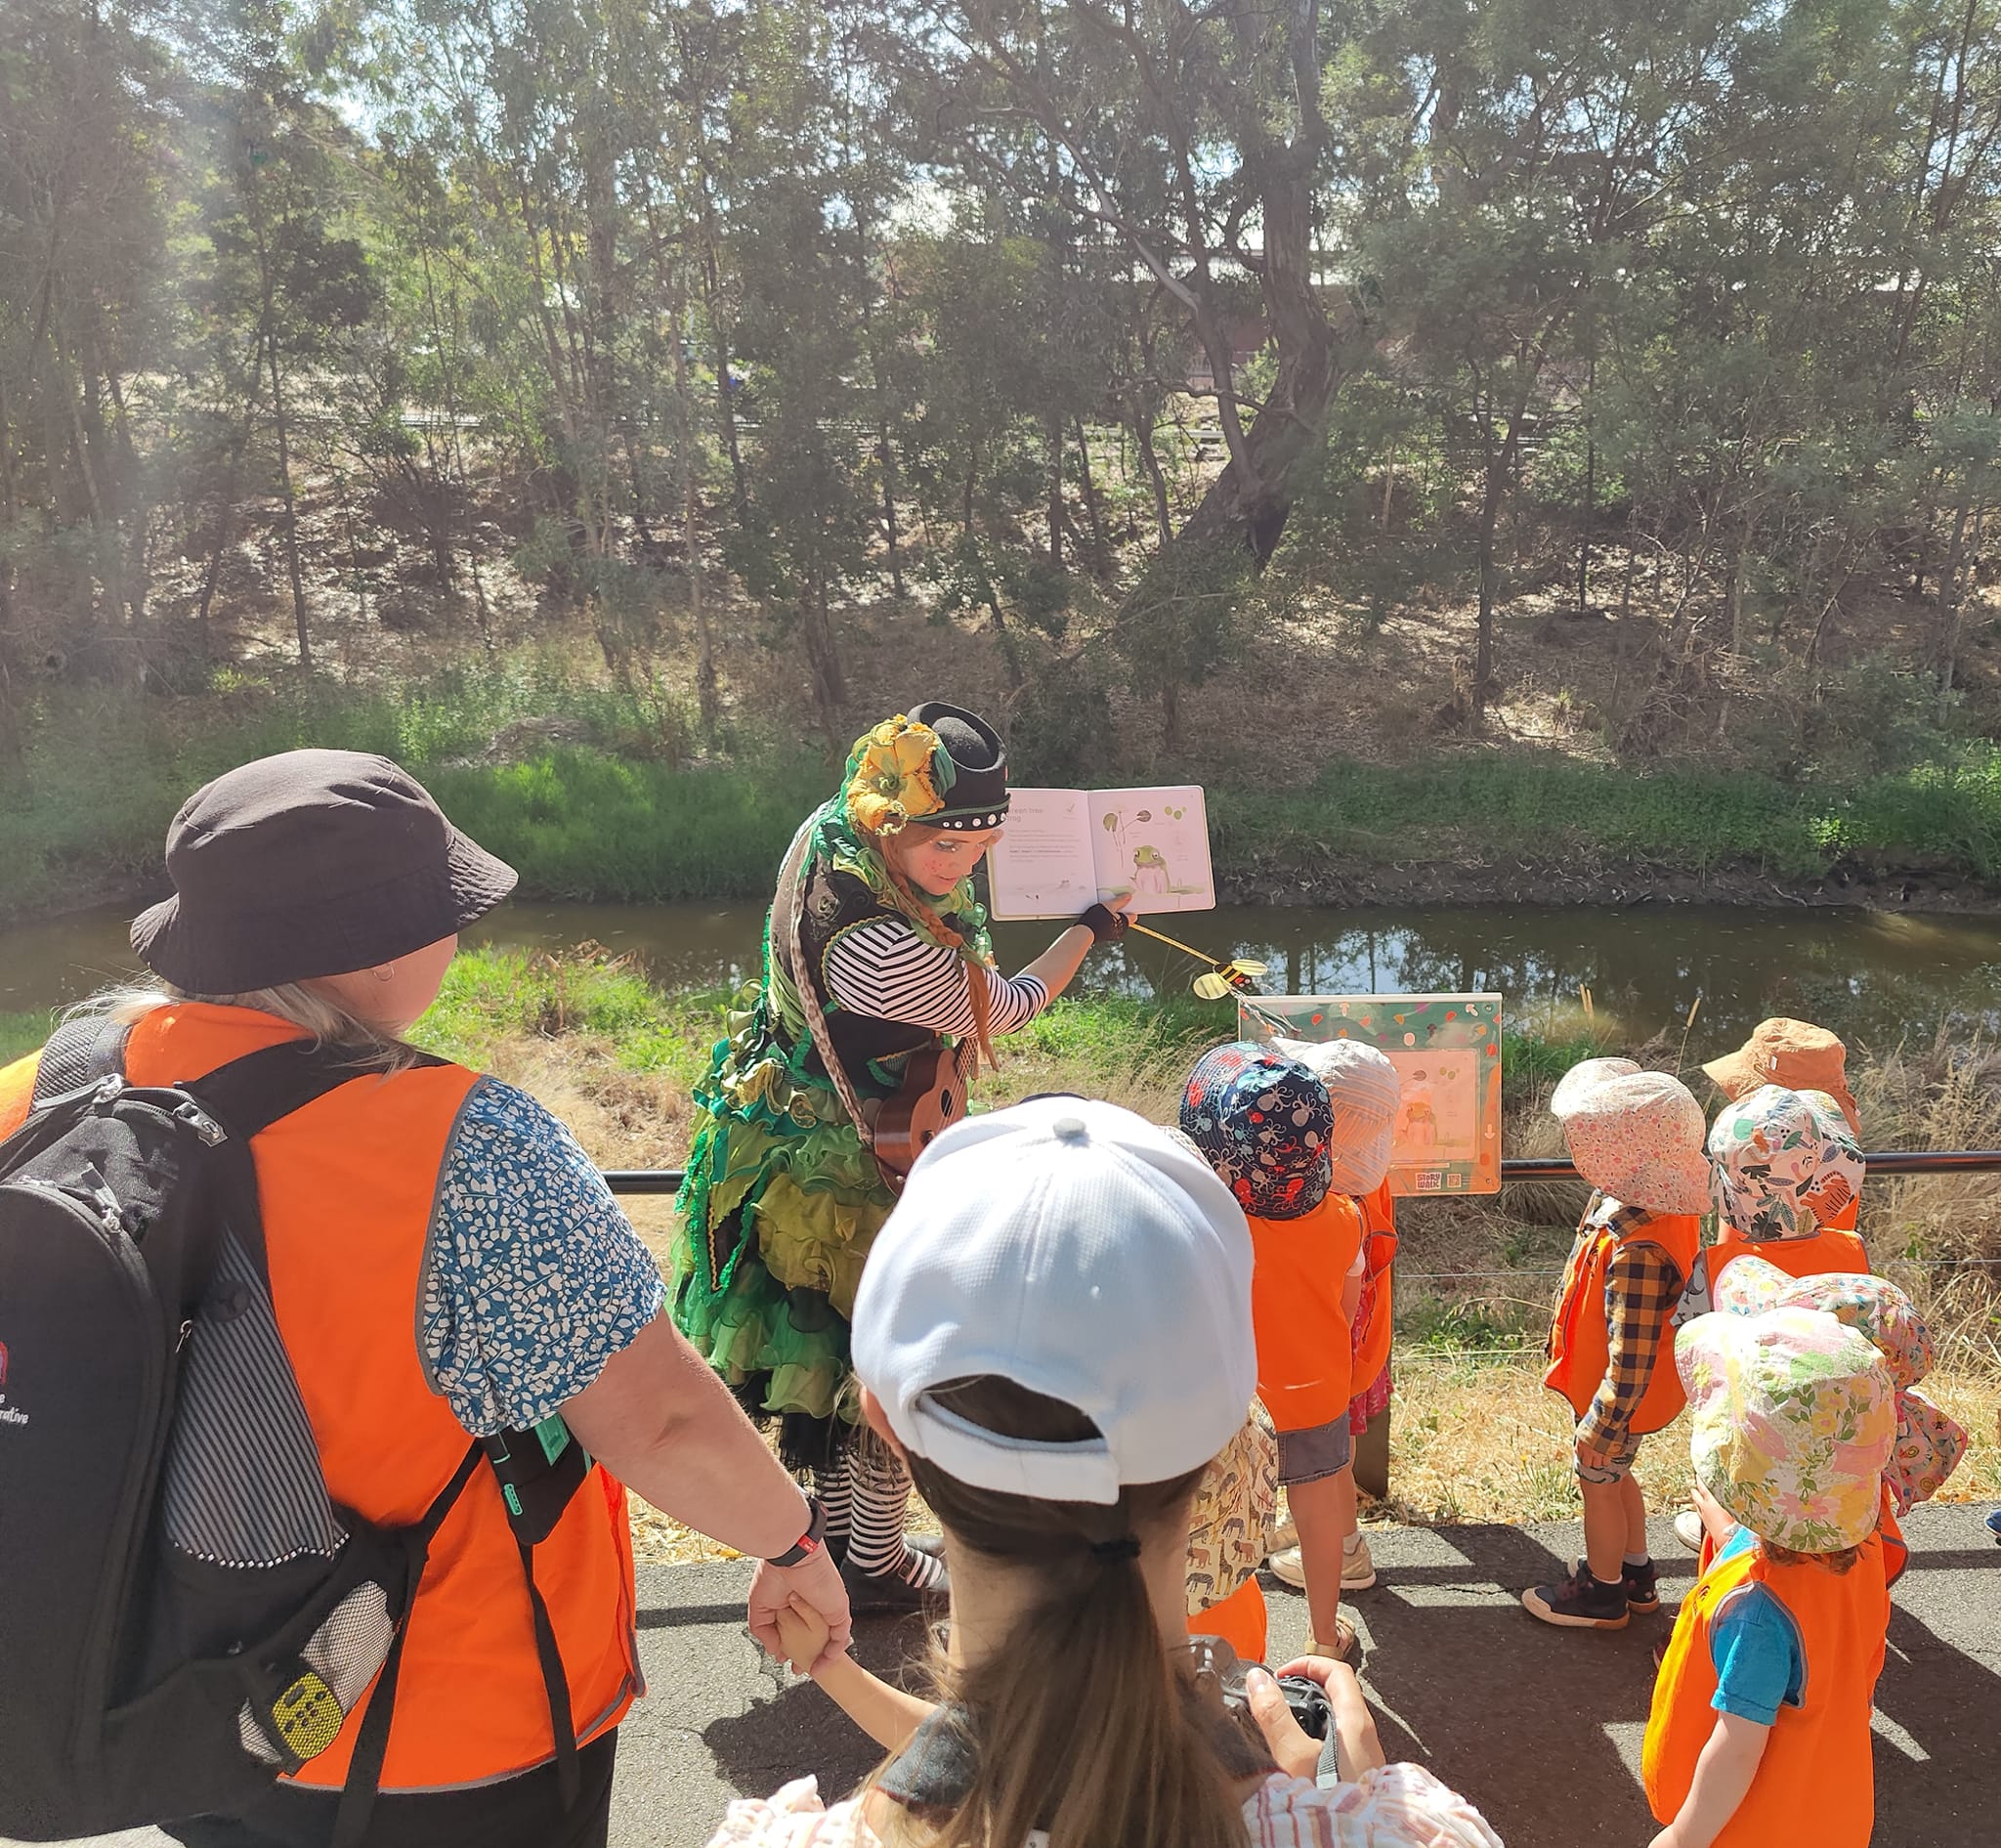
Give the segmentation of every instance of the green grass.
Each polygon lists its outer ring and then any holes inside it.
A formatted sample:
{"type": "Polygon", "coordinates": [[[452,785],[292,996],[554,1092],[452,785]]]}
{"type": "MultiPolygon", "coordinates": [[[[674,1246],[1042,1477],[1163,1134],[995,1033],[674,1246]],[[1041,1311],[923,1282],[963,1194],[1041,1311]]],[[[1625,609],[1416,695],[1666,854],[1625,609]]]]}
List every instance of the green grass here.
{"type": "Polygon", "coordinates": [[[1792,879],[1819,875],[1845,855],[1878,855],[1938,864],[1988,879],[2001,872],[2001,751],[1981,746],[1954,765],[1934,765],[1841,786],[1796,786],[1755,775],[1688,770],[1639,773],[1554,756],[1466,756],[1416,767],[1331,763],[1303,790],[1213,791],[1210,806],[1218,865],[1309,868],[1337,856],[1398,861],[1456,853],[1559,859],[1582,852],[1703,871],[1724,862],[1748,862],[1792,879]]]}
{"type": "MultiPolygon", "coordinates": [[[[310,743],[383,752],[424,778],[458,824],[520,869],[524,895],[602,900],[762,897],[796,821],[832,787],[830,766],[801,740],[737,739],[737,757],[698,769],[676,768],[687,725],[669,694],[596,686],[556,657],[528,656],[387,689],[279,676],[268,682],[224,675],[212,693],[184,699],[81,690],[45,694],[31,714],[25,766],[0,777],[0,915],[23,916],[156,883],[164,829],[186,794],[226,767],[310,743]]],[[[1814,878],[1848,855],[2001,881],[2001,749],[1965,747],[1955,761],[1840,784],[1688,770],[1640,773],[1546,754],[1469,754],[1404,767],[1332,761],[1300,789],[1215,787],[1209,793],[1217,869],[1223,880],[1311,875],[1335,861],[1500,860],[1636,862],[1703,873],[1724,863],[1757,865],[1783,879],[1814,878]]]]}
{"type": "Polygon", "coordinates": [[[622,959],[597,959],[481,947],[463,951],[451,964],[439,998],[415,1029],[411,1038],[426,1049],[477,1067],[486,1065],[496,1043],[523,1036],[587,1035],[611,1042],[615,1061],[625,1070],[662,1074],[690,1086],[705,1070],[711,1047],[722,1034],[730,994],[720,989],[661,990],[622,959]]]}
{"type": "Polygon", "coordinates": [[[53,1028],[55,1016],[52,1012],[32,1011],[0,1012],[0,1066],[7,1065],[41,1047],[53,1028]]]}

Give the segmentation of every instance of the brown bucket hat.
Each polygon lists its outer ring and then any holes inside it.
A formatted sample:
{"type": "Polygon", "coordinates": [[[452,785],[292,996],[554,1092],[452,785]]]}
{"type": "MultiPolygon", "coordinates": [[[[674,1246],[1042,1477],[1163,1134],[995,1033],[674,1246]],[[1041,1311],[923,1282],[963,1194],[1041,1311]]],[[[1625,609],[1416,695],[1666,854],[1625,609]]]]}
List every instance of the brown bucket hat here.
{"type": "Polygon", "coordinates": [[[184,803],[168,832],[164,858],[176,894],[134,920],[130,941],[140,958],[165,980],[192,994],[228,995],[376,967],[452,934],[491,910],[511,893],[518,875],[450,825],[427,790],[387,758],[345,751],[300,750],[254,760],[205,785],[184,803]]]}
{"type": "Polygon", "coordinates": [[[1860,1135],[1857,1106],[1845,1082],[1845,1043],[1828,1029],[1783,1016],[1765,1019],[1754,1029],[1743,1047],[1701,1067],[1726,1096],[1734,1101],[1767,1084],[1794,1091],[1820,1091],[1835,1099],[1853,1132],[1860,1135]]]}

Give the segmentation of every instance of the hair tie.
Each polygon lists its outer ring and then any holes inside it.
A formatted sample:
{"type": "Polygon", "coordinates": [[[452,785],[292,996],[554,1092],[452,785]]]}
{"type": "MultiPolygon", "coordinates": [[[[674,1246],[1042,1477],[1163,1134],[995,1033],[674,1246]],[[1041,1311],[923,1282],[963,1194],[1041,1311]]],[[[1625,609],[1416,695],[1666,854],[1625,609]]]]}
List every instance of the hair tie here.
{"type": "Polygon", "coordinates": [[[1137,1537],[1128,1534],[1118,1538],[1092,1543],[1089,1548],[1090,1556],[1099,1563],[1108,1565],[1136,1560],[1141,1554],[1141,1544],[1137,1537]]]}

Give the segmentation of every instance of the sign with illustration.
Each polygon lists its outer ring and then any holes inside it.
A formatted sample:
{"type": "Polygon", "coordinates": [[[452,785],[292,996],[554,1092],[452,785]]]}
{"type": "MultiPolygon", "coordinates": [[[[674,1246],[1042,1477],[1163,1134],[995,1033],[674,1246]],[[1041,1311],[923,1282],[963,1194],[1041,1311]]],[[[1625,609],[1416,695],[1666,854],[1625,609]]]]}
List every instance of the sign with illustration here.
{"type": "Polygon", "coordinates": [[[1313,1043],[1352,1038],[1376,1046],[1391,1059],[1401,1079],[1401,1099],[1394,1133],[1390,1188],[1399,1195],[1497,1192],[1501,1181],[1502,996],[1455,995],[1240,997],[1240,1030],[1245,1039],[1286,1038],[1313,1043]]]}
{"type": "Polygon", "coordinates": [[[1197,786],[1161,787],[1093,791],[1015,787],[1011,792],[1007,823],[990,857],[991,914],[1000,920],[1073,918],[1090,905],[1131,893],[1141,914],[1213,909],[1215,901],[1203,790],[1197,786]]]}

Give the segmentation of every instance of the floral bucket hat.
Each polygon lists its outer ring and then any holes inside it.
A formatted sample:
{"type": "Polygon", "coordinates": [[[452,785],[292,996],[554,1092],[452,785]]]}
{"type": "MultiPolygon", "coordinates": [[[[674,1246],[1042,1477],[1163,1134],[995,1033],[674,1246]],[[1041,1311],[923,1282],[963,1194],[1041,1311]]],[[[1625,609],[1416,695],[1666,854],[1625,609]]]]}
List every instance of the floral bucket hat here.
{"type": "Polygon", "coordinates": [[[1664,1214],[1700,1214],[1709,1207],[1710,1167],[1703,1151],[1704,1119],[1701,1107],[1687,1088],[1669,1074],[1644,1070],[1629,1059],[1593,1059],[1572,1067],[1557,1085],[1551,1103],[1580,1175],[1589,1184],[1625,1205],[1664,1214]]]}
{"type": "Polygon", "coordinates": [[[1320,1205],[1330,1190],[1332,1110],[1325,1086],[1303,1066],[1264,1047],[1240,1041],[1213,1049],[1198,1061],[1185,1087],[1179,1125],[1248,1214],[1271,1220],[1299,1219],[1320,1205]]]}
{"type": "Polygon", "coordinates": [[[1382,1185],[1391,1166],[1393,1126],[1401,1096],[1401,1081],[1396,1066],[1381,1049],[1350,1039],[1316,1044],[1280,1038],[1272,1043],[1278,1052],[1305,1067],[1326,1086],[1331,1107],[1331,1190],[1354,1196],[1369,1195],[1382,1185]]]}
{"type": "Polygon", "coordinates": [[[1780,1307],[1817,1310],[1830,1314],[1868,1340],[1881,1354],[1895,1393],[1896,1438],[1894,1454],[1885,1474],[1899,1515],[1936,1494],[1963,1459],[1971,1440],[1964,1427],[1915,1389],[1934,1367],[1934,1350],[1929,1331],[1905,1293],[1889,1280],[1871,1273],[1826,1273],[1796,1279],[1754,1255],[1741,1257],[1728,1266],[1716,1289],[1716,1309],[1735,1315],[1756,1315],[1780,1307]]]}
{"type": "Polygon", "coordinates": [[[1702,1315],[1679,1331],[1674,1352],[1692,1418],[1691,1455],[1696,1478],[1733,1518],[1766,1542],[1804,1553],[1833,1553],[1863,1542],[1878,1526],[1882,1480],[1896,1442],[1895,1389],[1888,1366],[1870,1341],[1824,1311],[1787,1306],[1748,1315],[1718,1312],[1702,1315]]]}
{"type": "Polygon", "coordinates": [[[1754,1242],[1806,1237],[1854,1199],[1863,1181],[1863,1164],[1857,1141],[1836,1100],[1816,1091],[1797,1092],[1767,1084],[1723,1110],[1711,1130],[1707,1146],[1714,1166],[1714,1206],[1724,1222],[1754,1242]]]}

